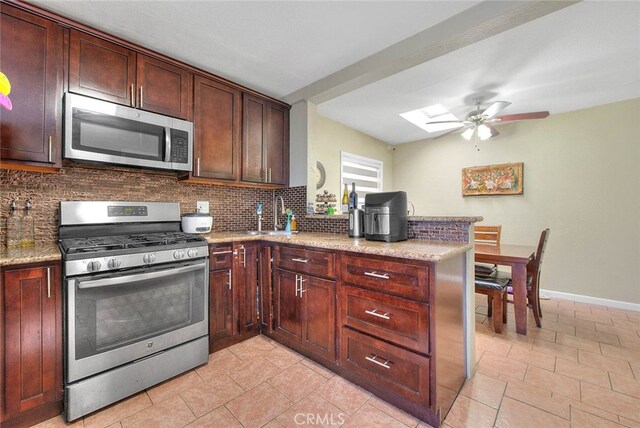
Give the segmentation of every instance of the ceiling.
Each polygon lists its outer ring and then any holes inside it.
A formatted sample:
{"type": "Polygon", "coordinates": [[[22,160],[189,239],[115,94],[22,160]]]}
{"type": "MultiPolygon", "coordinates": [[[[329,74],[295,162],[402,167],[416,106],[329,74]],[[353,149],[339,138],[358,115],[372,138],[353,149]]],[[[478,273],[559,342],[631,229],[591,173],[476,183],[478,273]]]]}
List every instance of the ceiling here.
{"type": "Polygon", "coordinates": [[[30,0],[34,4],[291,103],[306,99],[318,104],[318,111],[325,116],[389,143],[395,144],[435,137],[400,118],[399,113],[440,103],[462,119],[471,108],[473,95],[484,95],[488,101],[505,100],[514,103],[503,112],[507,114],[541,110],[559,113],[632,98],[640,96],[640,2],[586,1],[582,2],[488,1],[176,1],[106,1],[30,0]]]}

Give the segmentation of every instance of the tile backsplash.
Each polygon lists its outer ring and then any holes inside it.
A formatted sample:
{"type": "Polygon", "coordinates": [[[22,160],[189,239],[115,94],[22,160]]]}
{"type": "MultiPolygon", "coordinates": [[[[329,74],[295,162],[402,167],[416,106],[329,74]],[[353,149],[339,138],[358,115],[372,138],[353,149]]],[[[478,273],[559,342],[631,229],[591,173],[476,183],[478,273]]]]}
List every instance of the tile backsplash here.
{"type": "MultiPolygon", "coordinates": [[[[210,211],[214,218],[213,232],[257,230],[256,202],[264,202],[263,230],[273,229],[273,197],[282,196],[285,206],[294,210],[299,231],[348,234],[348,219],[344,216],[306,216],[306,186],[274,190],[248,188],[180,182],[175,174],[119,167],[99,167],[71,164],[52,174],[24,171],[0,170],[0,246],[6,242],[6,222],[11,200],[17,199],[19,207],[23,207],[26,200],[30,198],[33,208],[32,213],[35,218],[36,243],[56,242],[58,238],[59,201],[85,200],[144,201],[179,202],[183,213],[196,211],[196,201],[209,201],[210,211]]],[[[409,220],[409,238],[442,241],[468,242],[468,223],[413,221],[409,220]]],[[[284,225],[284,219],[280,217],[280,223],[284,225]]]]}
{"type": "Polygon", "coordinates": [[[180,182],[174,174],[115,167],[100,169],[74,165],[65,167],[58,173],[53,174],[23,171],[0,170],[0,214],[0,242],[4,244],[6,232],[6,221],[11,200],[16,199],[20,208],[28,198],[32,203],[36,226],[36,242],[56,242],[59,219],[59,201],[75,200],[153,201],[170,202],[179,202],[183,213],[196,211],[196,201],[210,201],[210,213],[214,216],[213,231],[232,231],[257,229],[256,201],[264,202],[263,227],[273,225],[272,199],[274,194],[274,190],[244,188],[180,182]]]}

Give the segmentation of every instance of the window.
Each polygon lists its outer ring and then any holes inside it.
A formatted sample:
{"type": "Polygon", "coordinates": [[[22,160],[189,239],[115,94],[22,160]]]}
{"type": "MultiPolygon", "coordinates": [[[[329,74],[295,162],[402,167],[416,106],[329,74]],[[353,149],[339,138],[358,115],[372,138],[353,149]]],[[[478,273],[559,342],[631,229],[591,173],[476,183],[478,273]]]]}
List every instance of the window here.
{"type": "Polygon", "coordinates": [[[383,189],[383,162],[379,160],[374,159],[352,154],[345,152],[341,152],[341,178],[342,188],[344,188],[344,183],[348,185],[349,192],[351,192],[351,184],[355,182],[356,190],[358,197],[358,206],[363,206],[365,199],[365,195],[369,193],[381,192],[383,189]]]}

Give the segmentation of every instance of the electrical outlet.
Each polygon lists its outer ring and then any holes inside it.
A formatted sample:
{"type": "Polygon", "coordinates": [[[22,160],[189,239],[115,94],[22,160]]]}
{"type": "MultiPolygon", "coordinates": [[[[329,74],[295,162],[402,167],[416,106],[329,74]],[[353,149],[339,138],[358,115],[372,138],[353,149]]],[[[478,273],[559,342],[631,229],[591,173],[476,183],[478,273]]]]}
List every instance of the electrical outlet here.
{"type": "Polygon", "coordinates": [[[196,205],[196,209],[198,213],[204,213],[208,214],[209,212],[209,202],[207,201],[197,201],[196,205]]]}

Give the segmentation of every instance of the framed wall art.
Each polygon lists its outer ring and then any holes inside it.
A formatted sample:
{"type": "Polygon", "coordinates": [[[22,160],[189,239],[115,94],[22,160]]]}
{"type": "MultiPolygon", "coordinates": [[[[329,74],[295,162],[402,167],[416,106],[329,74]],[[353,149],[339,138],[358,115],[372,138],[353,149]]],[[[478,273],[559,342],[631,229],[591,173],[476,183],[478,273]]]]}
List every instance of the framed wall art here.
{"type": "Polygon", "coordinates": [[[512,163],[462,168],[462,196],[507,195],[516,195],[523,194],[523,162],[512,163]]]}

